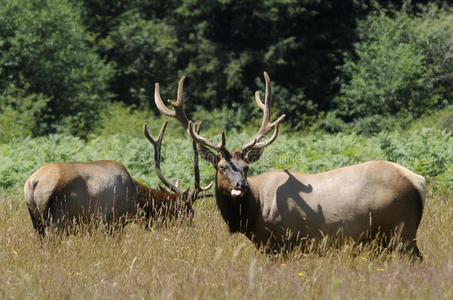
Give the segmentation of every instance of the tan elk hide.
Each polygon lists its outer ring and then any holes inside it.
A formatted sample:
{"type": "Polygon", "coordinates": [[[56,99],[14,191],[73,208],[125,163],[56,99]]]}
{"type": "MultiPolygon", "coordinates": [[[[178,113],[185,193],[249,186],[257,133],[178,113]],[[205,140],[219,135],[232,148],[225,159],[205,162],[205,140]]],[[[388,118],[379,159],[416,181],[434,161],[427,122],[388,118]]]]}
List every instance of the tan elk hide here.
{"type": "Polygon", "coordinates": [[[385,246],[395,246],[421,258],[416,242],[416,233],[422,217],[425,198],[425,182],[424,178],[395,163],[383,161],[373,161],[316,174],[305,174],[294,171],[282,170],[266,172],[256,176],[247,177],[248,165],[259,159],[265,147],[275,141],[278,135],[278,126],[285,116],[281,116],[274,122],[270,124],[271,96],[270,78],[265,71],[266,90],[264,104],[261,100],[259,93],[255,93],[256,103],[263,112],[263,118],[261,127],[253,139],[238,150],[227,151],[224,132],[219,143],[199,135],[199,123],[194,129],[183,110],[183,76],[179,82],[177,100],[169,103],[175,110],[168,109],[162,101],[159,91],[159,84],[155,84],[155,102],[158,108],[163,114],[177,119],[185,130],[198,145],[201,156],[213,165],[216,170],[215,192],[217,205],[231,232],[241,232],[254,242],[257,247],[265,247],[267,251],[289,249],[305,240],[312,239],[318,240],[326,236],[334,236],[339,235],[357,240],[371,240],[380,236],[380,242],[385,246]],[[266,135],[272,131],[272,136],[266,140],[266,135]]]}
{"type": "Polygon", "coordinates": [[[106,160],[89,162],[58,162],[45,165],[32,174],[26,182],[24,188],[24,195],[34,228],[43,236],[71,227],[71,225],[99,221],[110,226],[121,226],[136,218],[138,213],[142,213],[146,219],[152,219],[176,216],[180,214],[193,215],[192,202],[197,198],[198,192],[205,189],[199,186],[198,153],[194,144],[194,168],[196,181],[194,191],[190,194],[188,190],[184,192],[165,178],[160,169],[161,143],[167,122],[164,122],[157,141],[152,140],[145,123],[144,130],[145,135],[154,146],[154,162],[156,173],[164,184],[174,192],[169,192],[150,188],[134,179],[120,162],[106,160]]]}

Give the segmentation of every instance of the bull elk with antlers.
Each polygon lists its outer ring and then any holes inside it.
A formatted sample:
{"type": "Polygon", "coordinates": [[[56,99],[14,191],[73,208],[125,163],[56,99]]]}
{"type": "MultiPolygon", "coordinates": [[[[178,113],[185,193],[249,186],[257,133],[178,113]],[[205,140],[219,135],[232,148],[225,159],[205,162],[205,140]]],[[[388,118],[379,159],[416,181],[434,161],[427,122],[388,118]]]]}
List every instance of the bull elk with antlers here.
{"type": "Polygon", "coordinates": [[[162,101],[159,91],[159,83],[155,84],[155,102],[161,113],[177,119],[191,138],[198,144],[200,155],[216,169],[215,195],[218,208],[230,231],[243,233],[259,248],[264,247],[269,251],[288,249],[308,239],[318,240],[326,236],[336,236],[340,234],[358,241],[375,239],[380,236],[382,245],[407,251],[421,258],[421,254],[416,244],[416,233],[422,217],[425,198],[425,182],[424,178],[397,164],[385,161],[372,161],[315,174],[305,174],[297,171],[281,170],[270,171],[251,177],[247,177],[248,166],[259,159],[265,147],[275,141],[278,135],[278,128],[285,115],[280,116],[274,123],[269,122],[271,111],[271,89],[269,76],[264,72],[266,87],[264,104],[260,98],[259,92],[255,92],[255,101],[263,113],[262,126],[253,139],[238,150],[227,151],[224,132],[221,136],[221,142],[215,142],[200,135],[185,115],[183,107],[183,89],[184,77],[180,78],[176,102],[168,101],[174,110],[168,108],[162,101]],[[267,141],[264,137],[272,131],[272,135],[267,141]]]}
{"type": "Polygon", "coordinates": [[[134,179],[120,162],[106,160],[89,162],[59,162],[46,165],[34,172],[26,182],[24,188],[24,194],[33,225],[41,236],[46,236],[56,231],[69,230],[72,225],[89,222],[93,217],[98,218],[108,225],[121,226],[136,218],[138,213],[144,213],[146,220],[171,217],[183,214],[191,219],[193,215],[192,202],[197,199],[198,193],[211,187],[200,187],[199,179],[198,154],[195,142],[193,142],[194,159],[195,187],[193,191],[183,191],[164,177],[160,168],[161,145],[167,122],[164,122],[156,141],[149,134],[145,123],[143,128],[145,136],[152,144],[154,148],[154,168],[161,182],[173,192],[169,192],[160,186],[159,190],[150,188],[134,179]]]}

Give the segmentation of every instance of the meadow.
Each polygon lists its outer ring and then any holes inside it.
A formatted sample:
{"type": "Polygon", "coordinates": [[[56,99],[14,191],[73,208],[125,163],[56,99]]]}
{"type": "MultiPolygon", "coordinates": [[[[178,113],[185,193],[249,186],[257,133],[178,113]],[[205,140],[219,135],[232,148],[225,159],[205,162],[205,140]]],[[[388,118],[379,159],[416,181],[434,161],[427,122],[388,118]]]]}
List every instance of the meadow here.
{"type": "MultiPolygon", "coordinates": [[[[395,161],[426,177],[428,182],[427,201],[418,235],[418,245],[424,256],[424,262],[410,262],[407,257],[391,253],[378,253],[373,245],[356,245],[348,243],[338,247],[327,247],[322,244],[310,251],[295,251],[287,256],[278,255],[270,257],[256,249],[248,239],[239,234],[230,235],[212,197],[196,201],[193,224],[178,223],[146,229],[134,224],[128,225],[123,232],[108,234],[101,230],[61,237],[41,243],[33,229],[22,195],[23,184],[33,171],[45,164],[54,161],[87,161],[101,159],[111,159],[123,162],[133,176],[142,182],[155,187],[158,181],[153,170],[152,147],[142,135],[141,124],[144,120],[123,120],[113,117],[117,129],[113,132],[106,129],[84,140],[68,135],[51,135],[42,137],[17,139],[0,145],[0,299],[43,299],[47,298],[108,299],[188,299],[244,299],[248,298],[275,299],[315,298],[320,299],[453,299],[453,140],[452,131],[416,123],[411,129],[385,132],[366,137],[352,133],[329,134],[319,131],[290,133],[290,129],[284,127],[276,142],[267,148],[259,161],[250,166],[251,175],[274,169],[288,168],[306,172],[317,172],[373,159],[385,159],[395,161]]],[[[190,142],[173,123],[163,141],[162,170],[173,182],[180,177],[184,188],[190,186],[192,179],[190,142]]],[[[247,131],[243,133],[227,131],[227,145],[234,148],[254,134],[247,131]]],[[[214,178],[213,168],[201,161],[202,184],[206,184],[214,178]]],[[[162,119],[145,119],[151,126],[151,134],[156,136],[162,119]]],[[[208,135],[216,131],[211,128],[208,135]]]]}

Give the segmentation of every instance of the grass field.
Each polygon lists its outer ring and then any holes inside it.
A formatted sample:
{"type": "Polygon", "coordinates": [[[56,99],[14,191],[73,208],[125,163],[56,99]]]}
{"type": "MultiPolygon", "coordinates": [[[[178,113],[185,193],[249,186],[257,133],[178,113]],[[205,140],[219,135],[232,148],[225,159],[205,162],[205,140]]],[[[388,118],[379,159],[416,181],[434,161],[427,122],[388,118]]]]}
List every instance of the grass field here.
{"type": "Polygon", "coordinates": [[[295,252],[286,257],[269,257],[257,250],[250,241],[240,234],[230,235],[216,208],[214,198],[200,199],[195,208],[196,213],[193,225],[176,224],[165,227],[154,227],[148,230],[133,224],[127,226],[125,232],[109,235],[98,229],[90,233],[67,236],[41,244],[33,230],[25,205],[18,196],[11,196],[0,199],[0,299],[45,299],[52,298],[91,299],[112,298],[131,299],[201,299],[211,298],[222,299],[246,299],[251,297],[261,299],[380,299],[453,299],[453,204],[451,191],[433,194],[432,186],[428,192],[427,203],[418,236],[418,244],[426,259],[421,263],[410,263],[407,258],[395,254],[375,255],[372,247],[366,247],[360,251],[350,243],[339,248],[307,253],[295,252]]]}
{"type": "MultiPolygon", "coordinates": [[[[111,159],[123,162],[133,176],[151,186],[156,186],[157,180],[153,170],[151,146],[141,134],[141,120],[132,126],[117,126],[123,132],[109,132],[91,137],[88,141],[65,135],[51,135],[46,137],[17,139],[0,145],[0,299],[43,299],[56,298],[81,299],[356,299],[453,299],[453,137],[450,130],[423,127],[401,132],[386,132],[370,137],[344,133],[328,134],[320,132],[289,134],[283,131],[276,142],[267,149],[259,161],[251,166],[250,175],[274,169],[288,168],[305,172],[317,172],[374,159],[392,160],[426,177],[428,181],[427,201],[418,234],[418,245],[424,256],[424,262],[412,263],[396,254],[376,254],[374,246],[357,247],[350,243],[337,248],[320,247],[317,251],[305,252],[296,251],[285,257],[281,256],[269,257],[257,250],[249,240],[240,234],[230,235],[218,211],[213,198],[201,199],[196,204],[194,221],[191,226],[180,224],[164,227],[152,227],[149,231],[135,224],[128,225],[122,233],[108,234],[101,230],[95,230],[90,233],[66,236],[41,243],[33,229],[21,192],[25,180],[40,166],[53,161],[87,161],[99,159],[111,159]]],[[[174,123],[163,141],[162,170],[171,181],[181,177],[184,188],[192,182],[190,141],[174,123]]],[[[204,162],[200,165],[203,186],[213,179],[213,168],[204,162]]],[[[227,137],[228,147],[238,146],[241,140],[249,140],[247,133],[238,135],[230,131],[227,137]]],[[[151,132],[155,136],[161,124],[161,120],[153,120],[151,132]]]]}

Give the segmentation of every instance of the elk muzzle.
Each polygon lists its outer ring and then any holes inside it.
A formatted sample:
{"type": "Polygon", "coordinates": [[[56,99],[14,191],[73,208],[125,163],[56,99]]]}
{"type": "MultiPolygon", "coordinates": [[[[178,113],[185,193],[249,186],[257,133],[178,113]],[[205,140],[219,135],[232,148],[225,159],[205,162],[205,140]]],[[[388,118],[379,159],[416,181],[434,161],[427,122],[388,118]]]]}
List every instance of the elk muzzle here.
{"type": "Polygon", "coordinates": [[[248,188],[248,184],[246,180],[244,179],[241,180],[236,182],[236,184],[232,187],[231,192],[231,196],[234,197],[241,197],[246,192],[248,188]]]}

